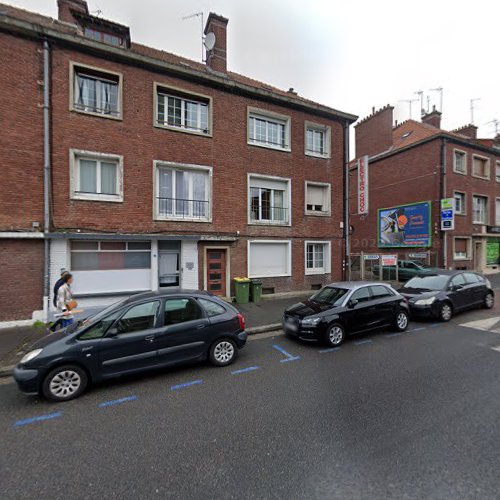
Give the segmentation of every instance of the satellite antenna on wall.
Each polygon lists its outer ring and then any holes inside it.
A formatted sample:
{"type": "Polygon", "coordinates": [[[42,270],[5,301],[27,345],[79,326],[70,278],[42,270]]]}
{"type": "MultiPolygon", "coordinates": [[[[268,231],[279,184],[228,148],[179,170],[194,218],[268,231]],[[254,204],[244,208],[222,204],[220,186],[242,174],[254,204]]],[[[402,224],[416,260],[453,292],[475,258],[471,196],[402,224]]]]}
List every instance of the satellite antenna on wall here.
{"type": "Polygon", "coordinates": [[[216,38],[214,33],[213,32],[209,32],[204,38],[203,43],[207,51],[211,51],[214,47],[216,42],[216,38]]]}

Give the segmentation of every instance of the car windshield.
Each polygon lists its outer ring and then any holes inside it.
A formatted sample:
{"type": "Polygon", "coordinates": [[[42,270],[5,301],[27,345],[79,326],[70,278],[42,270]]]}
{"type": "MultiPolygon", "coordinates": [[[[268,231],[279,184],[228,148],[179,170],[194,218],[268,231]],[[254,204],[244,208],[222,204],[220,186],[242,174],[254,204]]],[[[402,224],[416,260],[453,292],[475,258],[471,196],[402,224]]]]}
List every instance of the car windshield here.
{"type": "Polygon", "coordinates": [[[443,290],[450,276],[438,274],[440,275],[435,275],[423,276],[415,277],[409,280],[402,288],[408,288],[424,290],[433,291],[443,290]]]}
{"type": "Polygon", "coordinates": [[[335,306],[340,305],[344,297],[348,291],[348,289],[336,287],[325,287],[316,294],[311,297],[313,301],[324,304],[330,304],[335,306]]]}
{"type": "Polygon", "coordinates": [[[113,303],[101,311],[94,315],[86,318],[78,323],[77,328],[72,331],[75,331],[79,330],[83,327],[96,322],[100,320],[106,316],[115,309],[119,307],[128,300],[128,296],[127,298],[121,300],[113,303]]]}

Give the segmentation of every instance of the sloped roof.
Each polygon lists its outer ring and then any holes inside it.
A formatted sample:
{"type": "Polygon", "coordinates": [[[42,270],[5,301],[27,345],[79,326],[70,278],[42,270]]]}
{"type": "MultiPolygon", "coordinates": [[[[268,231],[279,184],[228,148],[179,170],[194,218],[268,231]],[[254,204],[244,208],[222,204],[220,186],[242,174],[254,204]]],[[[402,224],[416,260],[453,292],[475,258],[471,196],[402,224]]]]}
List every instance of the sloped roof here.
{"type": "MultiPolygon", "coordinates": [[[[215,72],[205,64],[165,51],[132,42],[130,49],[124,49],[113,47],[113,49],[123,51],[124,56],[128,53],[144,56],[163,62],[178,66],[181,69],[189,69],[198,73],[201,77],[205,76],[218,77],[223,82],[231,83],[233,82],[241,84],[258,91],[286,98],[289,102],[312,108],[318,111],[338,116],[353,122],[357,119],[355,115],[337,110],[298,95],[294,92],[289,92],[234,72],[221,73],[215,72]]],[[[9,17],[58,32],[72,36],[84,43],[89,42],[78,30],[76,26],[30,11],[0,3],[0,21],[3,16],[9,17]]],[[[103,43],[103,49],[110,48],[103,43]]]]}

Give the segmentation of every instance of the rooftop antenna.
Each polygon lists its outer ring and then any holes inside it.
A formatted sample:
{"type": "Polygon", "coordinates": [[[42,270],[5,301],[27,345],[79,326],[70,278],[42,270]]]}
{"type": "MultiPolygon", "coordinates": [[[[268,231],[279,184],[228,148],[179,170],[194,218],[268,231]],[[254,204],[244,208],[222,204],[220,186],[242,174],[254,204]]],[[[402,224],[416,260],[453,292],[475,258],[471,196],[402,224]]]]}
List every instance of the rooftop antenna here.
{"type": "Polygon", "coordinates": [[[200,17],[201,21],[201,43],[202,61],[205,62],[204,55],[205,38],[203,34],[204,30],[204,16],[203,12],[198,12],[182,17],[182,20],[186,20],[191,19],[196,17],[200,17]]]}
{"type": "Polygon", "coordinates": [[[480,98],[474,98],[470,99],[470,107],[471,119],[470,123],[473,124],[474,124],[474,116],[475,102],[476,102],[482,99],[480,98]]]}
{"type": "Polygon", "coordinates": [[[495,136],[499,136],[498,135],[500,131],[500,120],[498,119],[494,119],[484,124],[487,125],[493,124],[493,125],[495,129],[495,136]]]}
{"type": "Polygon", "coordinates": [[[424,92],[421,90],[414,92],[414,94],[419,96],[420,104],[420,111],[422,115],[424,108],[424,92]]]}
{"type": "Polygon", "coordinates": [[[427,108],[426,112],[428,115],[430,108],[430,96],[427,96],[427,108]]]}
{"type": "Polygon", "coordinates": [[[97,17],[99,17],[102,13],[102,11],[99,7],[94,11],[91,13],[93,14],[97,17]]]}
{"type": "Polygon", "coordinates": [[[412,103],[417,102],[419,102],[419,99],[406,99],[398,101],[400,102],[404,102],[408,103],[409,107],[409,118],[412,119],[412,103]]]}
{"type": "Polygon", "coordinates": [[[439,92],[440,98],[440,105],[439,110],[442,114],[443,110],[443,87],[436,87],[438,88],[429,89],[430,91],[439,92]]]}

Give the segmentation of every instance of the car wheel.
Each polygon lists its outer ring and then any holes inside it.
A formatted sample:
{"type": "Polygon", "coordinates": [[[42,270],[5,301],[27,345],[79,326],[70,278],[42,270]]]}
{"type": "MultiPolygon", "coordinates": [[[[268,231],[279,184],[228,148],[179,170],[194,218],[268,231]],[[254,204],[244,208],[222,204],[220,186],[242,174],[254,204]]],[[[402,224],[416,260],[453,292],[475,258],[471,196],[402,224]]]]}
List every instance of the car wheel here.
{"type": "Polygon", "coordinates": [[[444,302],[441,306],[439,310],[439,319],[444,322],[450,321],[453,315],[453,310],[451,304],[447,302],[444,302]]]}
{"type": "Polygon", "coordinates": [[[409,322],[409,314],[404,311],[399,311],[396,316],[394,323],[395,327],[397,331],[402,332],[406,330],[408,326],[409,322]]]}
{"type": "Polygon", "coordinates": [[[493,308],[494,304],[494,297],[492,293],[490,292],[488,292],[485,296],[483,303],[483,307],[486,309],[490,309],[493,308]]]}
{"type": "Polygon", "coordinates": [[[338,323],[334,323],[327,330],[325,338],[327,345],[334,347],[340,346],[345,340],[345,331],[343,327],[338,323]]]}
{"type": "Polygon", "coordinates": [[[78,366],[72,365],[66,365],[54,369],[45,377],[42,388],[43,395],[50,400],[59,402],[73,399],[79,396],[85,389],[88,382],[88,378],[86,372],[78,366]]]}
{"type": "Polygon", "coordinates": [[[226,366],[232,363],[236,359],[238,352],[236,344],[232,340],[224,338],[216,341],[212,346],[210,350],[209,357],[212,364],[216,366],[226,366]]]}

